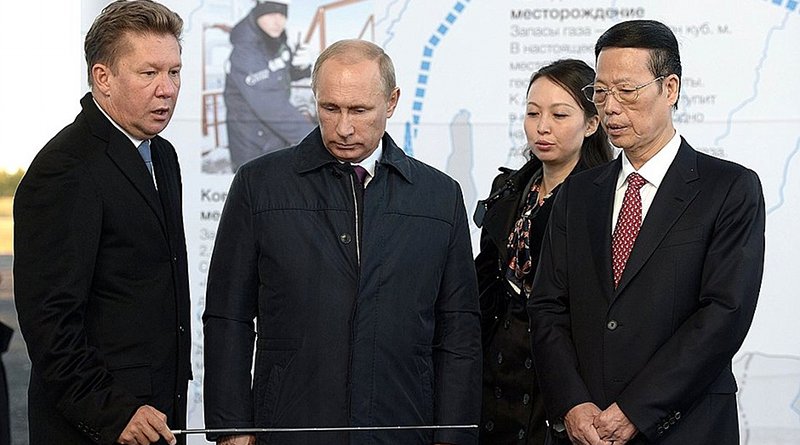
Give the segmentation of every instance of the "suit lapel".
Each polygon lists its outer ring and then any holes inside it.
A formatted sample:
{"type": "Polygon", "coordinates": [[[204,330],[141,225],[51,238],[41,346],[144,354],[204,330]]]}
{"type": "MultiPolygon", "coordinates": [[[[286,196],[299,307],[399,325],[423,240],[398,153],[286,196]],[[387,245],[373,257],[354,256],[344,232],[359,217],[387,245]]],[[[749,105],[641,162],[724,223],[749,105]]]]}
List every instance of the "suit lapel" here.
{"type": "Polygon", "coordinates": [[[181,188],[179,167],[172,156],[173,151],[161,138],[157,137],[151,140],[151,150],[158,187],[158,194],[160,198],[160,207],[164,213],[167,220],[167,224],[174,223],[181,218],[181,188]]]}
{"type": "Polygon", "coordinates": [[[128,179],[142,196],[152,210],[156,215],[163,230],[166,234],[166,229],[163,210],[159,198],[158,194],[153,183],[153,179],[137,150],[132,144],[128,138],[118,131],[114,131],[110,133],[107,154],[120,170],[123,175],[128,179]]]}
{"type": "Polygon", "coordinates": [[[610,230],[613,211],[615,189],[618,175],[621,168],[621,158],[619,157],[614,161],[609,163],[593,182],[596,187],[593,191],[593,195],[585,198],[588,204],[586,224],[591,246],[591,254],[595,262],[595,269],[599,275],[599,282],[603,284],[603,295],[610,296],[613,291],[613,280],[611,252],[611,234],[610,230]]]}
{"type": "Polygon", "coordinates": [[[493,203],[487,212],[483,223],[483,227],[497,248],[503,264],[507,264],[509,259],[507,245],[509,235],[518,216],[517,211],[521,204],[521,200],[527,197],[529,183],[536,172],[542,165],[536,161],[529,161],[519,170],[513,173],[505,180],[513,183],[514,191],[493,203]]]}
{"type": "Polygon", "coordinates": [[[517,192],[506,196],[494,203],[491,208],[491,211],[487,214],[483,225],[492,240],[497,248],[503,264],[507,264],[508,260],[507,244],[510,231],[516,214],[516,210],[521,194],[517,192]]]}
{"type": "Polygon", "coordinates": [[[656,194],[649,210],[643,222],[639,233],[615,293],[615,297],[620,294],[641,269],[667,234],[697,195],[699,190],[696,153],[683,139],[675,159],[669,168],[656,194]]]}
{"type": "Polygon", "coordinates": [[[121,172],[132,184],[155,214],[165,234],[167,233],[164,215],[152,178],[137,149],[125,135],[114,127],[107,117],[103,114],[92,98],[92,93],[87,93],[81,100],[81,105],[90,127],[93,135],[106,142],[106,153],[115,165],[119,168],[121,172]]]}

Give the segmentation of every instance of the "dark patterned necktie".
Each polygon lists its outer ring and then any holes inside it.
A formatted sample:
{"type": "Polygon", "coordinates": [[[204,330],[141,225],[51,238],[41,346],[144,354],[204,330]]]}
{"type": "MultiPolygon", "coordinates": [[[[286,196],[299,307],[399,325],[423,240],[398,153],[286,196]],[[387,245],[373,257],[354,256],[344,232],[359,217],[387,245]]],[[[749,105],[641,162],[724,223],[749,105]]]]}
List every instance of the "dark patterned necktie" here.
{"type": "Polygon", "coordinates": [[[640,190],[647,182],[642,176],[634,172],[627,177],[628,186],[625,193],[615,229],[613,234],[612,247],[613,275],[615,289],[618,285],[625,267],[635,241],[639,232],[642,220],[642,206],[640,190]]]}
{"type": "Polygon", "coordinates": [[[358,180],[362,187],[365,185],[365,181],[368,174],[368,171],[363,167],[359,165],[352,165],[358,180]]]}

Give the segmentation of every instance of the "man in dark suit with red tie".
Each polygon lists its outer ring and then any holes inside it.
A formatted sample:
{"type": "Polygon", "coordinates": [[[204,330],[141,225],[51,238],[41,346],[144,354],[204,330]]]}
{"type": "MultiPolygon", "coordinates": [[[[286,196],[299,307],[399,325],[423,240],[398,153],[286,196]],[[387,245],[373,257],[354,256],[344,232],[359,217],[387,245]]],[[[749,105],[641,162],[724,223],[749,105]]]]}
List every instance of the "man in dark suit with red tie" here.
{"type": "Polygon", "coordinates": [[[180,170],[175,150],[169,142],[158,136],[172,117],[180,85],[182,18],[163,6],[148,0],[116,1],[104,9],[87,33],[85,46],[91,92],[81,99],[82,112],[39,152],[19,186],[14,199],[15,237],[15,299],[21,328],[32,362],[28,404],[31,445],[56,444],[140,444],[176,442],[170,428],[184,428],[187,384],[190,377],[189,300],[187,261],[182,215],[180,170]]]}
{"type": "Polygon", "coordinates": [[[742,166],[695,151],[673,128],[671,112],[677,105],[681,81],[681,67],[677,41],[668,27],[658,22],[641,20],[618,23],[602,35],[596,44],[597,78],[583,90],[595,104],[612,143],[624,151],[615,161],[568,178],[555,201],[528,309],[532,322],[532,349],[555,443],[598,444],[739,444],[738,421],[731,359],[743,342],[753,317],[763,272],[765,215],[763,196],[758,175],[742,166]]]}

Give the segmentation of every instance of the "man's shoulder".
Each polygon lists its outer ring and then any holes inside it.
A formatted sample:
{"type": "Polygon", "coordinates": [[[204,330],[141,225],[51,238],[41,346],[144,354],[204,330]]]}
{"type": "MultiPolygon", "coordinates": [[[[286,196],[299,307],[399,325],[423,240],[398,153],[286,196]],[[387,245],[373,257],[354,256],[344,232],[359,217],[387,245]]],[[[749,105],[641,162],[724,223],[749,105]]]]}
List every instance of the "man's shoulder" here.
{"type": "Polygon", "coordinates": [[[449,205],[448,203],[453,202],[460,194],[460,186],[458,182],[446,173],[420,160],[409,157],[407,157],[408,168],[406,173],[407,177],[407,183],[414,194],[424,194],[426,201],[440,205],[449,205]]]}
{"type": "Polygon", "coordinates": [[[701,175],[710,173],[721,176],[737,176],[743,173],[751,170],[743,165],[732,161],[720,158],[698,151],[696,151],[698,170],[701,175]]]}
{"type": "Polygon", "coordinates": [[[52,137],[39,151],[30,168],[35,168],[38,163],[44,158],[74,159],[76,160],[86,158],[89,151],[90,139],[92,135],[89,127],[82,111],[72,123],[68,124],[52,137]]]}
{"type": "Polygon", "coordinates": [[[297,146],[293,146],[287,148],[261,155],[246,162],[238,168],[235,175],[238,181],[243,181],[258,189],[282,183],[293,183],[300,179],[300,170],[298,160],[297,146]]]}

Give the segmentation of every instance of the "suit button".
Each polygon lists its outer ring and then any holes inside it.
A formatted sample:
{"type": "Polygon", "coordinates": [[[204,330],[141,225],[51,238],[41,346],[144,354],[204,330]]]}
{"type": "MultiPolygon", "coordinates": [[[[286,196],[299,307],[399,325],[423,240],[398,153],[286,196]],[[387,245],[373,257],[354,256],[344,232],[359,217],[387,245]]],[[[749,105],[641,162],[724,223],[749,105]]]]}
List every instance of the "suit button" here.
{"type": "Polygon", "coordinates": [[[494,391],[494,395],[496,399],[500,399],[502,396],[502,391],[500,387],[495,387],[494,391]]]}
{"type": "Polygon", "coordinates": [[[518,439],[521,440],[525,438],[525,434],[526,434],[524,429],[520,429],[520,431],[518,433],[518,439]]]}
{"type": "Polygon", "coordinates": [[[173,256],[172,259],[171,259],[173,263],[176,263],[177,261],[177,257],[175,256],[173,256]]]}
{"type": "Polygon", "coordinates": [[[347,233],[344,233],[339,236],[339,238],[340,242],[344,244],[350,244],[352,240],[352,239],[351,235],[347,233]]]}
{"type": "Polygon", "coordinates": [[[676,412],[674,416],[676,420],[680,420],[681,416],[681,413],[680,412],[676,412]]]}
{"type": "Polygon", "coordinates": [[[532,360],[531,358],[527,358],[524,363],[525,368],[527,369],[531,369],[532,367],[532,360]]]}
{"type": "Polygon", "coordinates": [[[185,329],[183,325],[180,325],[178,329],[180,333],[184,333],[185,331],[185,329]]]}
{"type": "Polygon", "coordinates": [[[493,421],[489,420],[490,421],[487,421],[485,425],[485,429],[488,431],[492,431],[494,427],[494,425],[493,421]]]}
{"type": "Polygon", "coordinates": [[[607,329],[612,331],[618,328],[618,322],[615,320],[611,320],[607,322],[607,329]]]}
{"type": "Polygon", "coordinates": [[[502,352],[498,352],[497,357],[497,362],[498,364],[502,364],[503,362],[503,356],[502,352]]]}
{"type": "Polygon", "coordinates": [[[510,328],[510,324],[511,324],[510,320],[506,319],[503,324],[504,329],[506,329],[506,330],[510,328]]]}
{"type": "Polygon", "coordinates": [[[523,405],[527,405],[526,406],[530,403],[530,395],[528,394],[524,394],[523,399],[523,405]]]}

